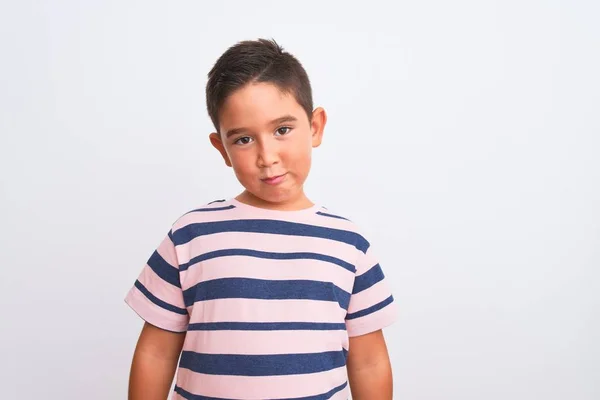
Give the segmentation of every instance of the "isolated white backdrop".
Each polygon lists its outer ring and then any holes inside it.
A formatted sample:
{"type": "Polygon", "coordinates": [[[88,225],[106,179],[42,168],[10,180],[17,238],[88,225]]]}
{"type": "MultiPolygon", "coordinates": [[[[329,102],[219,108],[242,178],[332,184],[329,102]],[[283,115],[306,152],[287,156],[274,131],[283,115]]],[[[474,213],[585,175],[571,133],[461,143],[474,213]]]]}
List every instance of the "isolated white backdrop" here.
{"type": "Polygon", "coordinates": [[[317,152],[307,189],[313,200],[356,220],[375,242],[401,310],[401,320],[386,331],[394,369],[396,400],[600,399],[600,249],[600,5],[593,1],[479,1],[329,2],[71,1],[3,1],[0,10],[1,313],[0,368],[2,399],[125,399],[130,360],[142,321],[122,301],[151,252],[178,216],[201,203],[235,195],[241,188],[206,139],[212,127],[205,111],[204,86],[211,65],[227,47],[240,40],[271,36],[301,60],[312,79],[316,105],[324,106],[330,115],[323,145],[317,152]]]}

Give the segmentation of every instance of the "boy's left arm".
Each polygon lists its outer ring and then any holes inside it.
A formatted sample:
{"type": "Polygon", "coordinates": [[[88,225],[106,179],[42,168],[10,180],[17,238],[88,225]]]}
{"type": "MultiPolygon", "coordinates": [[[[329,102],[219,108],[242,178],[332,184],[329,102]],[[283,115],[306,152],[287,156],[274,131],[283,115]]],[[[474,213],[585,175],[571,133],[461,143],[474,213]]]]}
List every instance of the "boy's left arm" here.
{"type": "Polygon", "coordinates": [[[349,342],[349,349],[347,363],[348,376],[353,400],[392,400],[392,392],[393,390],[391,365],[384,337],[382,331],[378,331],[355,337],[350,337],[349,342]]]}

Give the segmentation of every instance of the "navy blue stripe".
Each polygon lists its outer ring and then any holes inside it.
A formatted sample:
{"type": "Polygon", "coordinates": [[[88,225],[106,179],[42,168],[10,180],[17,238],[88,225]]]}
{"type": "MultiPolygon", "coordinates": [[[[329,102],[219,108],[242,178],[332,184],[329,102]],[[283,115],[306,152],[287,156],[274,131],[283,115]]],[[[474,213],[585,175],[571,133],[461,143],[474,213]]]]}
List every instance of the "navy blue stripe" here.
{"type": "Polygon", "coordinates": [[[328,213],[320,212],[320,211],[315,214],[319,215],[329,217],[337,219],[341,219],[344,220],[349,221],[348,219],[340,216],[328,213]]]}
{"type": "Polygon", "coordinates": [[[189,369],[195,372],[214,375],[262,376],[309,374],[326,371],[345,366],[347,353],[344,348],[342,351],[335,351],[319,353],[300,354],[254,355],[208,354],[185,351],[181,353],[180,367],[189,369]]]}
{"type": "Polygon", "coordinates": [[[351,314],[347,314],[346,319],[347,320],[349,320],[359,318],[370,314],[380,310],[381,309],[382,309],[388,305],[393,302],[393,297],[391,294],[387,299],[370,307],[360,311],[351,314]]]}
{"type": "Polygon", "coordinates": [[[299,398],[295,398],[283,399],[286,400],[327,400],[329,399],[335,394],[346,388],[348,382],[345,382],[345,383],[325,393],[319,395],[303,397],[299,398]]]}
{"type": "Polygon", "coordinates": [[[225,232],[240,232],[277,234],[293,236],[314,237],[333,240],[349,244],[354,246],[365,254],[369,246],[369,242],[362,236],[356,232],[317,226],[284,221],[272,220],[248,219],[250,220],[233,220],[190,224],[174,233],[174,241],[175,245],[181,245],[186,243],[199,236],[225,232]]]}
{"type": "Polygon", "coordinates": [[[235,400],[233,399],[223,398],[219,398],[206,396],[193,394],[187,391],[176,385],[174,389],[174,391],[182,397],[187,400],[235,400]]]}
{"type": "Polygon", "coordinates": [[[164,309],[183,315],[188,315],[187,310],[175,306],[163,301],[155,296],[138,280],[136,280],[135,285],[150,301],[164,309]]]}
{"type": "Polygon", "coordinates": [[[188,331],[215,331],[220,330],[243,331],[276,331],[299,330],[326,331],[345,330],[347,326],[343,323],[322,323],[300,322],[278,323],[259,322],[257,323],[233,322],[215,322],[213,323],[194,323],[189,325],[188,331]]]}
{"type": "MultiPolygon", "coordinates": [[[[347,382],[325,393],[318,395],[311,396],[298,398],[299,397],[294,398],[278,399],[279,400],[326,400],[331,398],[335,394],[346,388],[348,383],[347,382]]],[[[234,399],[219,398],[197,395],[190,393],[178,386],[175,386],[174,391],[185,399],[188,400],[232,400],[234,399]]]]}
{"type": "Polygon", "coordinates": [[[165,281],[181,289],[181,286],[179,274],[179,270],[175,267],[169,264],[158,252],[159,251],[154,251],[148,262],[149,267],[161,278],[165,281]]]}
{"type": "Polygon", "coordinates": [[[301,252],[291,253],[279,253],[259,251],[247,249],[224,249],[203,254],[193,258],[187,263],[180,266],[180,270],[184,271],[194,264],[207,260],[219,257],[230,256],[245,256],[268,259],[279,260],[306,259],[313,259],[332,263],[338,265],[353,273],[357,272],[355,266],[335,257],[316,253],[301,252]]]}
{"type": "Polygon", "coordinates": [[[382,270],[379,264],[377,264],[365,273],[361,275],[356,277],[355,280],[352,294],[356,294],[361,292],[361,291],[365,290],[384,279],[384,275],[382,270]]]}
{"type": "Polygon", "coordinates": [[[308,300],[336,301],[343,309],[347,309],[350,298],[350,294],[329,282],[302,280],[267,280],[247,278],[223,278],[200,282],[183,292],[185,305],[190,306],[199,301],[219,299],[234,298],[275,300],[303,299],[308,300]]]}
{"type": "Polygon", "coordinates": [[[173,241],[173,234],[171,229],[168,233],[168,236],[171,241],[172,243],[173,241]]]}
{"type": "Polygon", "coordinates": [[[210,205],[215,203],[224,202],[227,200],[223,199],[219,199],[221,200],[216,200],[209,203],[206,205],[210,205]]]}
{"type": "Polygon", "coordinates": [[[229,210],[237,207],[233,206],[235,205],[231,205],[229,206],[221,207],[205,208],[201,208],[190,211],[191,212],[207,212],[218,211],[229,210]]]}
{"type": "Polygon", "coordinates": [[[233,399],[227,399],[223,397],[214,397],[204,396],[197,394],[193,394],[183,389],[178,386],[175,386],[175,393],[176,393],[182,397],[187,400],[235,400],[233,399]]]}

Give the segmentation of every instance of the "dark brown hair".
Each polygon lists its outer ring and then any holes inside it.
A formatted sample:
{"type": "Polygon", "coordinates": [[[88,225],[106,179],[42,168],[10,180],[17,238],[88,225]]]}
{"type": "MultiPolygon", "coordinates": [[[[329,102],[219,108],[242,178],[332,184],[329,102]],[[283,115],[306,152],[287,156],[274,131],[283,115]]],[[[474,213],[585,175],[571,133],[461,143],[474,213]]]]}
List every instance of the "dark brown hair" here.
{"type": "Polygon", "coordinates": [[[273,40],[260,39],[253,41],[243,41],[234,45],[222,54],[209,73],[206,88],[206,101],[208,113],[218,133],[219,131],[219,112],[228,96],[249,83],[264,82],[275,84],[279,89],[286,93],[292,94],[305,111],[310,121],[313,109],[312,92],[308,75],[298,60],[292,55],[287,52],[273,40]]]}

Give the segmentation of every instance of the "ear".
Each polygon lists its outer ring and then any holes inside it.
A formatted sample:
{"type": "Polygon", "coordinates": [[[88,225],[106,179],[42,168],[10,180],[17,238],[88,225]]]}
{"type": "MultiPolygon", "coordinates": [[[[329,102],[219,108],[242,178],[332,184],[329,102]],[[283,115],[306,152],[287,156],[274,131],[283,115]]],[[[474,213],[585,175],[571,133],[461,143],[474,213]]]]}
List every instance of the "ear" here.
{"type": "Polygon", "coordinates": [[[213,132],[209,136],[210,141],[213,147],[219,151],[225,162],[228,167],[232,167],[232,166],[231,162],[221,138],[220,134],[218,133],[213,132]]]}
{"type": "Polygon", "coordinates": [[[327,116],[325,111],[322,107],[317,107],[312,114],[311,126],[312,138],[312,147],[315,148],[321,144],[324,130],[327,120],[327,116]]]}

